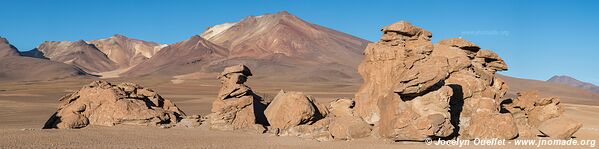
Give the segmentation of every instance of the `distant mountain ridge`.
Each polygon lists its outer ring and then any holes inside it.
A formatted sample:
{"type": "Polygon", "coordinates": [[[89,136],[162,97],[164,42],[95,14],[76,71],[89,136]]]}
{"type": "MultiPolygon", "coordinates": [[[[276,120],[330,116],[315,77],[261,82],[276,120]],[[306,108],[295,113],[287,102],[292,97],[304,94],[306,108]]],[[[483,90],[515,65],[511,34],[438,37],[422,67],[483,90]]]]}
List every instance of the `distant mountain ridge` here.
{"type": "Polygon", "coordinates": [[[569,76],[563,75],[556,75],[547,80],[547,82],[561,84],[570,86],[586,90],[597,93],[599,93],[599,86],[597,86],[591,83],[581,81],[569,76]]]}
{"type": "Polygon", "coordinates": [[[89,73],[96,74],[100,74],[104,72],[109,72],[113,71],[126,70],[149,59],[161,49],[167,45],[135,39],[118,34],[108,38],[89,41],[85,41],[81,40],[73,42],[67,41],[48,41],[44,42],[34,49],[29,51],[22,52],[21,55],[37,58],[42,58],[73,65],[89,73]]]}
{"type": "Polygon", "coordinates": [[[23,56],[18,52],[17,48],[10,44],[7,39],[0,37],[0,81],[4,81],[25,80],[29,81],[46,80],[60,79],[64,78],[77,77],[83,77],[90,76],[86,72],[74,66],[65,64],[60,62],[56,62],[45,59],[35,58],[23,56]]]}

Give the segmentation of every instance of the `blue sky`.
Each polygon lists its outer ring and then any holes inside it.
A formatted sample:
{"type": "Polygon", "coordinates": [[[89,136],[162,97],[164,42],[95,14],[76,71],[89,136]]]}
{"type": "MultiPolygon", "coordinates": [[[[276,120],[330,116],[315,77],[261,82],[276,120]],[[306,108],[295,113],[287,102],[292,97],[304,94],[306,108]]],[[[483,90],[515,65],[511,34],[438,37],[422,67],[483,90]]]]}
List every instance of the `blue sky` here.
{"type": "Polygon", "coordinates": [[[584,81],[599,84],[599,28],[599,1],[585,1],[565,0],[561,1],[487,0],[482,1],[456,0],[366,1],[298,1],[294,0],[218,1],[153,0],[148,1],[134,0],[105,0],[99,1],[77,0],[68,1],[64,0],[3,0],[0,12],[0,36],[8,38],[10,42],[22,51],[32,49],[44,41],[60,41],[91,40],[109,37],[115,34],[122,34],[129,37],[168,44],[177,42],[204,31],[206,27],[227,22],[234,22],[250,15],[258,15],[286,10],[307,21],[354,35],[375,42],[381,35],[379,28],[400,20],[405,20],[433,32],[434,41],[450,38],[461,37],[477,44],[484,49],[490,49],[498,53],[508,63],[510,70],[501,74],[524,78],[545,80],[554,75],[568,75],[584,81]]]}

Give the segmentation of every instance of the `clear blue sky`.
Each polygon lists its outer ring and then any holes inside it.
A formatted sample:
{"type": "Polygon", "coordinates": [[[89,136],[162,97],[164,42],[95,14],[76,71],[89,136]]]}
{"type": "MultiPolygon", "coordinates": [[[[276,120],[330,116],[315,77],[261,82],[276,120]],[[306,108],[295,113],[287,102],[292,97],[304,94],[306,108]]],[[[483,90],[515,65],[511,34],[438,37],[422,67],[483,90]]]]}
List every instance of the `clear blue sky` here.
{"type": "Polygon", "coordinates": [[[139,39],[169,44],[177,42],[204,31],[206,27],[227,22],[234,22],[250,15],[258,15],[286,10],[307,21],[354,35],[375,42],[380,36],[379,28],[400,20],[406,20],[433,32],[434,41],[450,38],[459,37],[472,41],[483,48],[496,51],[509,64],[510,70],[502,74],[525,78],[544,80],[554,75],[569,75],[581,80],[599,84],[599,3],[595,1],[583,1],[565,0],[561,1],[487,0],[479,1],[449,0],[371,1],[353,1],[349,0],[331,1],[262,0],[250,1],[174,1],[158,0],[152,1],[130,0],[104,0],[100,1],[82,0],[2,0],[0,11],[0,36],[8,38],[16,47],[23,51],[32,49],[44,41],[60,41],[91,40],[109,37],[117,33],[139,39]]]}

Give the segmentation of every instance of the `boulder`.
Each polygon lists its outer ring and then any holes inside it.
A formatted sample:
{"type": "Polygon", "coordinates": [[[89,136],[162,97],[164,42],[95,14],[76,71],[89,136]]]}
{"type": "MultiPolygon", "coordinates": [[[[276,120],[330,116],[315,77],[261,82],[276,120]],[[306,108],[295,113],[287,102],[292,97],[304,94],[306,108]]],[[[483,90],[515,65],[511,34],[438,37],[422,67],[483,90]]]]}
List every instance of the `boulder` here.
{"type": "Polygon", "coordinates": [[[470,121],[469,128],[462,134],[462,138],[467,139],[473,139],[477,138],[484,139],[512,139],[518,136],[518,128],[514,122],[513,117],[509,114],[503,113],[499,113],[498,103],[494,99],[488,98],[477,98],[469,100],[478,101],[478,103],[470,121]]]}
{"type": "Polygon", "coordinates": [[[330,123],[329,130],[330,134],[332,135],[335,140],[351,140],[357,138],[361,138],[369,136],[371,131],[370,125],[365,122],[361,118],[352,116],[337,116],[332,119],[330,123]]]}
{"type": "Polygon", "coordinates": [[[169,100],[164,99],[154,91],[132,83],[123,83],[115,85],[105,81],[95,81],[76,92],[65,95],[60,100],[57,112],[54,113],[45,124],[43,128],[52,128],[65,129],[82,128],[90,125],[111,126],[124,124],[150,126],[167,125],[175,124],[185,116],[185,113],[169,100]]]}
{"type": "Polygon", "coordinates": [[[378,133],[381,137],[396,140],[406,140],[423,141],[428,138],[433,137],[447,137],[453,133],[454,127],[451,123],[451,115],[449,112],[449,101],[453,93],[452,88],[445,86],[440,89],[412,99],[404,101],[404,100],[395,94],[391,94],[379,102],[379,106],[381,109],[381,119],[378,125],[378,133]]]}
{"type": "Polygon", "coordinates": [[[573,134],[577,131],[582,127],[582,123],[566,118],[560,118],[555,118],[544,121],[539,127],[540,132],[552,138],[557,139],[562,139],[566,140],[571,138],[573,134]]]}
{"type": "Polygon", "coordinates": [[[312,99],[308,97],[301,92],[286,92],[281,90],[275,97],[265,110],[264,113],[269,123],[272,128],[285,129],[291,127],[309,123],[321,118],[320,114],[312,99]]]}
{"type": "Polygon", "coordinates": [[[281,131],[277,135],[284,136],[294,136],[306,139],[313,139],[319,141],[332,141],[333,137],[329,131],[329,129],[331,122],[331,118],[323,118],[311,124],[306,124],[294,126],[290,126],[289,128],[281,130],[282,129],[274,128],[269,128],[272,129],[281,131]]]}

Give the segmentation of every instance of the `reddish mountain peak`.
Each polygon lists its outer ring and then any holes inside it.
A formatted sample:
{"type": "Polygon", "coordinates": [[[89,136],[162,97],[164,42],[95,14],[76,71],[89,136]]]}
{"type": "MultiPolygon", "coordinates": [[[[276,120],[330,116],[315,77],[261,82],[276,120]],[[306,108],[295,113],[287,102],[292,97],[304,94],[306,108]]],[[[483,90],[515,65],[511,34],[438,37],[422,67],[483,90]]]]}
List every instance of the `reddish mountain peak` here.
{"type": "Polygon", "coordinates": [[[156,74],[182,74],[205,70],[209,63],[215,62],[226,57],[228,54],[227,50],[197,35],[195,35],[183,41],[165,47],[156,53],[153,57],[142,63],[130,69],[121,75],[130,76],[144,75],[149,73],[156,74]]]}
{"type": "Polygon", "coordinates": [[[239,57],[268,58],[274,55],[284,55],[290,57],[299,58],[308,61],[323,63],[335,63],[352,65],[357,65],[362,52],[365,46],[368,41],[343,33],[317,25],[307,22],[285,11],[278,13],[247,17],[239,22],[217,25],[209,29],[201,35],[216,44],[229,49],[231,57],[239,57]]]}
{"type": "Polygon", "coordinates": [[[17,49],[17,48],[10,44],[8,40],[5,38],[0,37],[0,57],[14,56],[18,56],[20,55],[17,49]]]}

